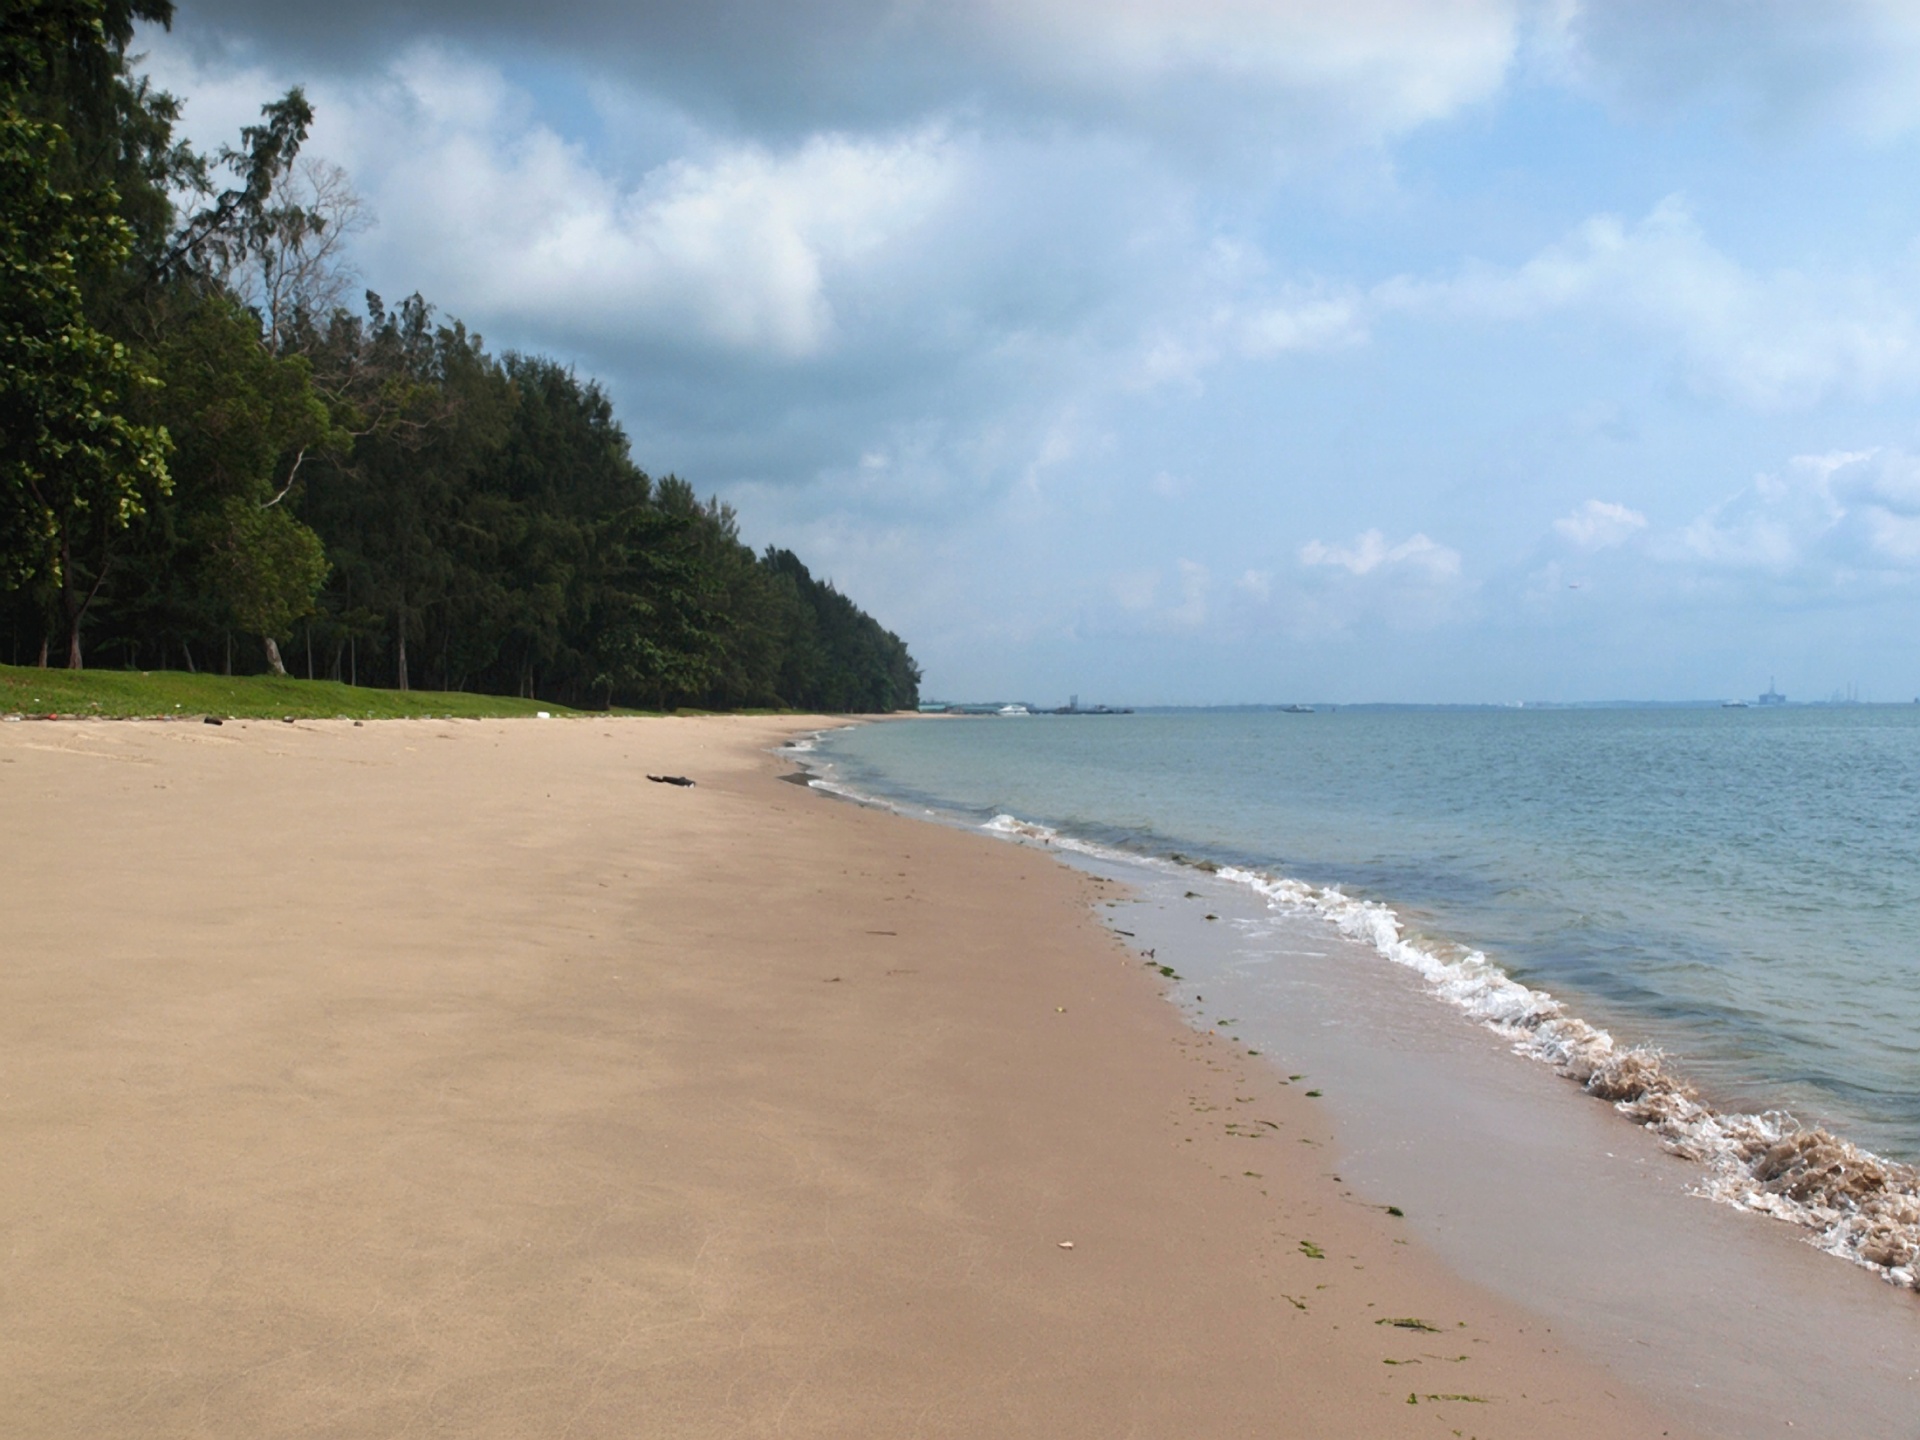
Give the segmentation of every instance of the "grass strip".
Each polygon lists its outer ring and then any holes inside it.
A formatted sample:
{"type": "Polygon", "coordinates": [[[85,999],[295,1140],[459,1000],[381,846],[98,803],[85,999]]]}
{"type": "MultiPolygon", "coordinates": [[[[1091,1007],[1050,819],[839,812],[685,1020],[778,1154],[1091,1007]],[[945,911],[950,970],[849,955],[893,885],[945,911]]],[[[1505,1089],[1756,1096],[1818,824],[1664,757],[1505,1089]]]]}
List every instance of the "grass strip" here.
{"type": "Polygon", "coordinates": [[[75,717],[130,718],[207,715],[238,718],[329,718],[374,719],[433,717],[480,718],[530,717],[543,710],[557,716],[585,713],[543,701],[457,692],[399,691],[324,681],[266,676],[237,677],[169,671],[145,672],[103,669],[76,671],[0,665],[0,714],[75,717]]]}

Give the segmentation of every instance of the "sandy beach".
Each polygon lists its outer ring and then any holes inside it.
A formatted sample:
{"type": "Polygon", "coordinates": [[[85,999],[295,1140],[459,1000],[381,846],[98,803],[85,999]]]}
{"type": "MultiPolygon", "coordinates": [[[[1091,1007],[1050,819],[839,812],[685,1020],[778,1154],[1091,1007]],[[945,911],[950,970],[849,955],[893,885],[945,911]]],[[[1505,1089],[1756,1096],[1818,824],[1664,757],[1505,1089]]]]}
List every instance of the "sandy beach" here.
{"type": "Polygon", "coordinates": [[[1464,1282],[1339,1180],[1339,1142],[1316,1105],[1239,1046],[1184,1026],[1139,956],[1095,920],[1104,885],[1031,851],[861,808],[782,782],[777,741],[821,721],[703,718],[484,722],[20,723],[0,727],[0,1156],[0,1413],[18,1436],[1641,1436],[1683,1432],[1637,1402],[1625,1377],[1564,1349],[1545,1322],[1464,1282]]]}

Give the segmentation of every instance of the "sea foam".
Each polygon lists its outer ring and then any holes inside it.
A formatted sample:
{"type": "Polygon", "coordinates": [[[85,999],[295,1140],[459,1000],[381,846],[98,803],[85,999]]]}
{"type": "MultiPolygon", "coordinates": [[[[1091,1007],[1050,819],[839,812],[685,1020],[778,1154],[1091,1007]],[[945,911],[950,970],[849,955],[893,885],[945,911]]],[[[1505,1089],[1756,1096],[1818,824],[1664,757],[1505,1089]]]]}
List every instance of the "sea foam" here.
{"type": "Polygon", "coordinates": [[[998,836],[1132,864],[1172,863],[1205,870],[1220,879],[1255,891],[1278,913],[1318,917],[1346,936],[1420,975],[1432,993],[1508,1040],[1519,1053],[1546,1064],[1658,1136],[1668,1151],[1703,1165],[1706,1174],[1692,1189],[1703,1197],[1805,1227],[1817,1248],[1876,1271],[1895,1285],[1920,1290],[1920,1170],[1876,1155],[1822,1128],[1805,1126],[1782,1109],[1757,1113],[1719,1112],[1705,1103],[1656,1049],[1618,1044],[1611,1034],[1570,1013],[1553,996],[1517,981],[1476,949],[1428,946],[1409,938],[1400,917],[1390,906],[1293,879],[1183,858],[1165,863],[1076,839],[1048,827],[1002,813],[980,827],[998,836]]]}
{"type": "Polygon", "coordinates": [[[1668,1151],[1703,1164],[1707,1175],[1693,1188],[1708,1198],[1807,1227],[1819,1249],[1873,1269],[1901,1287],[1920,1289],[1920,1173],[1913,1167],[1881,1158],[1822,1128],[1803,1126],[1785,1111],[1722,1113],[1705,1104],[1656,1049],[1619,1045],[1611,1034],[1569,1013],[1552,995],[1517,982],[1476,949],[1449,956],[1407,938],[1400,917],[1387,905],[1346,895],[1337,887],[1322,887],[1234,867],[1221,867],[1219,878],[1254,889],[1278,912],[1318,915],[1346,936],[1365,942],[1384,958],[1420,973],[1432,992],[1511,1041],[1519,1052],[1546,1063],[1659,1136],[1668,1151]]]}

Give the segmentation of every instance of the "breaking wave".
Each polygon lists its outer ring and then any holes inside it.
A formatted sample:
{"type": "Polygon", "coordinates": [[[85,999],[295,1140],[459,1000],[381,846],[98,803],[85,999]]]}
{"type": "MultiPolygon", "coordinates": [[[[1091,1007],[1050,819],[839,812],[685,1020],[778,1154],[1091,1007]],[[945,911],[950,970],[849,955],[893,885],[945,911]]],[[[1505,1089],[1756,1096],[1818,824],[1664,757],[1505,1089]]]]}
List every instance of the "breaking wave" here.
{"type": "MultiPolygon", "coordinates": [[[[1804,1126],[1787,1112],[1723,1113],[1710,1108],[1652,1047],[1619,1045],[1609,1033],[1571,1014],[1552,995],[1517,982],[1477,950],[1447,947],[1448,954],[1409,939],[1393,908],[1327,887],[1178,855],[1171,862],[1256,891],[1277,912],[1318,916],[1347,937],[1368,944],[1383,958],[1419,973],[1434,994],[1510,1041],[1518,1052],[1544,1063],[1658,1136],[1668,1151],[1702,1165],[1706,1173],[1694,1191],[1710,1199],[1805,1227],[1817,1248],[1873,1270],[1900,1287],[1920,1290],[1920,1169],[1882,1158],[1822,1128],[1804,1126]]],[[[1074,839],[1049,827],[1002,814],[980,827],[990,833],[1064,850],[1139,863],[1143,857],[1074,839]]]]}

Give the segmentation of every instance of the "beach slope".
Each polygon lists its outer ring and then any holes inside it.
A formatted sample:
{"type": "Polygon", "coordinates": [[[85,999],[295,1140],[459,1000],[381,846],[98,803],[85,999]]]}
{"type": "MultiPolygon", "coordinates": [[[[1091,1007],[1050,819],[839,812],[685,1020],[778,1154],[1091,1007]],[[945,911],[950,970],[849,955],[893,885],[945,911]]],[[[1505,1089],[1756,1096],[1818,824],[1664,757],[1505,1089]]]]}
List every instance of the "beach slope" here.
{"type": "Polygon", "coordinates": [[[19,1436],[1300,1436],[1646,1436],[1673,1430],[1530,1317],[1460,1282],[1338,1181],[1337,1142],[1314,1105],[1239,1046],[1185,1028],[1136,954],[1092,919],[1101,884],[1031,851],[848,804],[784,783],[771,748],[803,719],[8,724],[0,729],[0,1155],[0,1412],[19,1436]]]}

